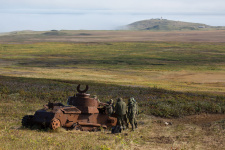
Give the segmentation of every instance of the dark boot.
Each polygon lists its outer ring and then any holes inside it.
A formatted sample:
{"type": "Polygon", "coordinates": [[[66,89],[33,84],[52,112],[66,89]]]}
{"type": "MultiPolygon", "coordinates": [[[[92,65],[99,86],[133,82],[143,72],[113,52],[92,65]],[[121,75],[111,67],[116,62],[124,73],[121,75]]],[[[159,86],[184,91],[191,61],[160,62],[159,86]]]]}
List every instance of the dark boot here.
{"type": "Polygon", "coordinates": [[[137,128],[137,123],[135,123],[135,128],[137,128]]]}

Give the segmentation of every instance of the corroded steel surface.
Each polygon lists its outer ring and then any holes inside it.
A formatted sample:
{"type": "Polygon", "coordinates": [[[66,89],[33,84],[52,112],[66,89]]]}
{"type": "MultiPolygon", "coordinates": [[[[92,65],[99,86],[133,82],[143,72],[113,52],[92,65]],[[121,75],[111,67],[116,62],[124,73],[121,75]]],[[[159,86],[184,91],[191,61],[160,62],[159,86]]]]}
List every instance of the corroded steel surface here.
{"type": "Polygon", "coordinates": [[[99,103],[96,99],[92,98],[90,98],[90,94],[80,93],[76,94],[76,96],[72,97],[71,98],[69,104],[75,106],[80,110],[81,110],[82,113],[99,113],[98,109],[99,103]]]}
{"type": "Polygon", "coordinates": [[[68,100],[68,104],[73,106],[64,106],[63,104],[59,103],[48,103],[46,106],[45,104],[43,109],[36,111],[34,115],[27,115],[23,117],[22,121],[22,125],[26,127],[28,127],[37,124],[54,129],[61,127],[69,128],[73,129],[72,128],[84,131],[97,131],[101,129],[99,128],[106,128],[111,126],[115,126],[118,120],[114,117],[107,116],[109,115],[105,113],[105,106],[108,105],[104,103],[100,103],[97,99],[93,98],[91,98],[89,94],[84,93],[88,90],[88,85],[84,90],[80,90],[80,85],[78,85],[77,88],[78,93],[72,97],[71,96],[68,100]]]}

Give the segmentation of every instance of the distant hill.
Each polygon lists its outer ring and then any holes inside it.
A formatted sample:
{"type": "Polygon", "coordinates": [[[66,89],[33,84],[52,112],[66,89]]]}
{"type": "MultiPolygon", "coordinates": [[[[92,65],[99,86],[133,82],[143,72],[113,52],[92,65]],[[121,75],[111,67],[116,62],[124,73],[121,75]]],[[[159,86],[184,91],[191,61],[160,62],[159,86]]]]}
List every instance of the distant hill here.
{"type": "Polygon", "coordinates": [[[179,21],[175,21],[164,19],[151,19],[149,20],[144,20],[135,22],[125,26],[120,29],[125,30],[160,30],[164,31],[181,30],[202,30],[221,29],[225,29],[225,27],[218,27],[210,26],[205,24],[197,23],[192,23],[179,21]]]}

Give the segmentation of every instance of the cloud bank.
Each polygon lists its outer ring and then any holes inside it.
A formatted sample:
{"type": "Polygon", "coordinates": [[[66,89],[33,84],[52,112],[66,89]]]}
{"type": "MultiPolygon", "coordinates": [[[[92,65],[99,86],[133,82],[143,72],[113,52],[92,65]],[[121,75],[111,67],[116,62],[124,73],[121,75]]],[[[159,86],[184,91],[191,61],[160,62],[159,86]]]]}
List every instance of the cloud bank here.
{"type": "Polygon", "coordinates": [[[114,29],[118,26],[124,25],[141,20],[162,17],[166,19],[184,21],[204,23],[217,26],[225,26],[225,0],[213,0],[215,1],[207,0],[170,0],[172,1],[164,0],[160,0],[156,1],[150,0],[99,0],[75,0],[77,1],[68,0],[0,0],[0,18],[2,21],[0,25],[0,32],[6,32],[18,30],[43,30],[60,29],[77,30],[81,29],[98,30],[109,30],[114,29]]]}

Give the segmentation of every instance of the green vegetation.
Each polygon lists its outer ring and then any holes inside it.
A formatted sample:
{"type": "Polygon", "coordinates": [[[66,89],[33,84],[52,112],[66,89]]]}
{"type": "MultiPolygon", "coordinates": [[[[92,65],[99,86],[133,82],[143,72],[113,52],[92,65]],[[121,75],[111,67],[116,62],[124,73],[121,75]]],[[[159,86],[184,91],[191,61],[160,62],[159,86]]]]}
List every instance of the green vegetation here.
{"type": "MultiPolygon", "coordinates": [[[[96,149],[161,149],[222,149],[224,146],[224,120],[201,126],[190,124],[180,123],[179,120],[186,116],[200,114],[215,114],[224,116],[225,112],[225,90],[224,86],[225,62],[225,43],[190,43],[168,42],[119,42],[97,43],[86,43],[46,43],[24,44],[0,44],[0,118],[0,149],[96,149]],[[21,127],[21,120],[24,115],[32,115],[37,110],[42,108],[45,103],[52,102],[59,102],[66,104],[67,98],[74,95],[78,84],[88,84],[90,88],[88,92],[92,95],[98,95],[99,99],[104,102],[121,97],[126,100],[131,96],[135,98],[139,104],[140,112],[138,119],[139,128],[134,132],[127,130],[120,134],[112,135],[108,130],[95,133],[91,132],[71,131],[67,131],[61,128],[57,131],[53,131],[49,129],[39,129],[35,127],[28,129],[21,127]],[[174,119],[173,125],[169,126],[164,125],[165,120],[172,120],[177,117],[177,123],[174,119]],[[151,116],[164,117],[158,119],[151,116]]],[[[55,30],[54,33],[44,33],[37,36],[53,36],[58,34],[55,30]]],[[[91,36],[86,34],[78,33],[82,36],[91,36]]]]}
{"type": "Polygon", "coordinates": [[[134,30],[144,30],[161,31],[166,31],[183,30],[206,30],[225,29],[225,27],[215,27],[204,24],[196,23],[185,22],[179,21],[175,21],[164,19],[152,19],[148,20],[144,20],[135,22],[128,25],[124,27],[123,28],[123,29],[134,30]]]}
{"type": "Polygon", "coordinates": [[[170,148],[195,149],[199,147],[214,149],[215,148],[221,149],[224,146],[218,143],[224,142],[224,121],[216,122],[205,129],[201,127],[173,122],[172,126],[165,126],[162,120],[153,119],[147,115],[152,115],[164,117],[180,117],[186,115],[205,113],[225,113],[225,96],[215,96],[204,94],[177,92],[165,90],[157,88],[150,88],[132,87],[76,81],[71,81],[55,80],[0,76],[0,97],[1,101],[0,106],[0,149],[83,149],[131,149],[138,148],[142,149],[157,148],[170,148]],[[35,126],[30,129],[21,127],[21,120],[24,115],[33,115],[35,111],[42,108],[45,103],[52,102],[61,102],[66,105],[67,97],[74,95],[77,84],[89,84],[90,88],[88,92],[92,95],[98,95],[101,101],[105,102],[112,98],[122,97],[126,100],[131,96],[135,97],[139,104],[140,112],[138,119],[138,129],[134,132],[127,130],[120,134],[110,134],[110,130],[98,132],[67,131],[64,129],[60,128],[55,131],[48,129],[41,129],[35,126]],[[204,138],[209,136],[213,138],[206,147],[204,138]],[[184,141],[189,144],[183,144],[184,141]]]}
{"type": "Polygon", "coordinates": [[[44,100],[43,103],[49,101],[60,101],[65,98],[74,94],[76,87],[72,83],[86,83],[92,85],[91,94],[100,96],[103,101],[109,100],[111,98],[123,97],[128,99],[130,95],[137,98],[144,113],[164,117],[177,117],[194,114],[203,113],[225,113],[225,107],[223,93],[225,90],[223,86],[224,82],[225,65],[225,44],[221,43],[188,43],[166,42],[123,42],[121,43],[78,43],[74,44],[62,43],[46,43],[13,45],[5,44],[0,45],[2,75],[8,76],[23,77],[19,78],[1,77],[1,98],[10,95],[19,94],[20,97],[37,101],[44,100]],[[208,82],[211,82],[209,76],[213,78],[214,84],[202,84],[206,79],[197,76],[206,74],[208,82]],[[186,76],[189,74],[194,74],[198,81],[194,79],[185,78],[179,82],[179,76],[186,76]],[[196,93],[195,90],[200,91],[210,91],[212,96],[205,94],[196,93]],[[34,79],[35,78],[47,78],[52,80],[34,79]],[[223,92],[218,96],[212,93],[218,93],[223,92]],[[174,89],[182,92],[175,92],[174,89]],[[184,69],[187,73],[183,74],[184,69]],[[55,82],[51,81],[55,78],[55,82]]]}
{"type": "Polygon", "coordinates": [[[32,67],[68,67],[91,66],[94,68],[108,67],[106,68],[122,68],[137,69],[160,70],[181,70],[185,69],[192,70],[211,70],[210,67],[216,70],[224,70],[223,66],[225,62],[224,55],[225,44],[221,43],[216,44],[210,43],[177,43],[173,42],[167,43],[163,42],[149,42],[143,43],[139,42],[127,43],[81,43],[75,44],[53,43],[45,43],[21,45],[10,45],[2,44],[0,45],[1,59],[15,62],[15,66],[32,67]]]}
{"type": "Polygon", "coordinates": [[[44,104],[50,101],[53,102],[61,102],[65,104],[69,96],[73,96],[75,94],[76,86],[81,83],[82,84],[90,84],[90,89],[88,92],[92,95],[98,95],[99,99],[104,102],[108,101],[110,99],[117,99],[118,97],[122,97],[127,101],[131,97],[135,97],[139,104],[141,113],[149,115],[153,115],[163,117],[178,117],[195,114],[206,113],[225,113],[225,96],[214,96],[207,94],[203,94],[179,92],[172,91],[156,88],[130,87],[114,85],[94,83],[90,82],[74,81],[54,80],[25,78],[8,77],[0,76],[0,83],[1,87],[0,89],[1,99],[14,99],[17,103],[17,101],[21,101],[25,103],[31,102],[44,104]]]}
{"type": "Polygon", "coordinates": [[[82,80],[103,83],[110,83],[122,85],[130,85],[150,87],[156,86],[164,89],[180,91],[207,91],[220,93],[225,91],[224,85],[225,61],[225,57],[224,53],[225,45],[224,43],[189,43],[167,42],[119,42],[115,43],[77,43],[73,44],[67,43],[48,43],[26,44],[1,44],[0,47],[1,74],[8,76],[43,78],[70,80],[82,80]]]}

